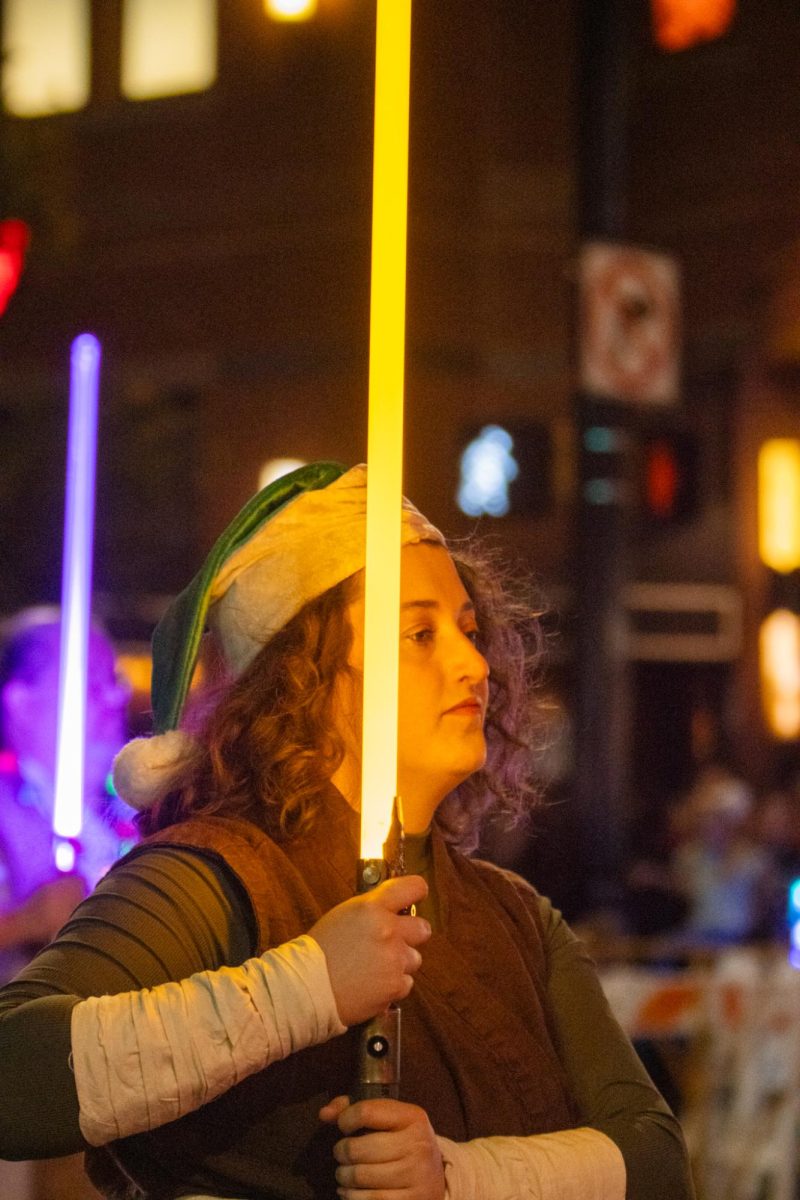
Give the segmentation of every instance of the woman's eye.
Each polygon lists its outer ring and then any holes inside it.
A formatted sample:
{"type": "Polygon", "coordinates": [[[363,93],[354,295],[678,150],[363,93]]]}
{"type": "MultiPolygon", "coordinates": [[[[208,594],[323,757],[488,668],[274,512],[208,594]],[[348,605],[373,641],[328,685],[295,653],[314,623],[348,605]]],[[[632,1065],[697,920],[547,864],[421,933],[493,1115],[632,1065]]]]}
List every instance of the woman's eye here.
{"type": "Polygon", "coordinates": [[[433,638],[433,630],[427,627],[413,631],[409,636],[412,642],[419,643],[425,643],[433,638]]]}
{"type": "Polygon", "coordinates": [[[474,629],[464,631],[466,637],[476,647],[480,645],[481,639],[480,631],[476,628],[474,629]]]}

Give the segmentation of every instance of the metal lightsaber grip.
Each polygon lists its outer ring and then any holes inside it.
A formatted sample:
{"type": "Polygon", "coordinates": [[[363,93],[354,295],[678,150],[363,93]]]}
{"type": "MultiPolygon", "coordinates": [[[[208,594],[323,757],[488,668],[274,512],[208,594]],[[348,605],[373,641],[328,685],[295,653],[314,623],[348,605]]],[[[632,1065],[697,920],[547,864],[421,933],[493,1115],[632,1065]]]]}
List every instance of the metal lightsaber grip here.
{"type": "MultiPolygon", "coordinates": [[[[399,1099],[401,1047],[401,1013],[399,1005],[391,1004],[388,1010],[362,1025],[360,1032],[358,1056],[358,1076],[354,1090],[356,1099],[388,1098],[399,1099]]],[[[362,859],[358,865],[358,889],[361,893],[369,891],[391,876],[386,859],[362,859]]]]}
{"type": "Polygon", "coordinates": [[[398,1099],[400,1086],[400,1058],[401,1012],[398,1005],[392,1004],[387,1011],[362,1026],[360,1033],[356,1098],[360,1100],[378,1098],[398,1099]]]}

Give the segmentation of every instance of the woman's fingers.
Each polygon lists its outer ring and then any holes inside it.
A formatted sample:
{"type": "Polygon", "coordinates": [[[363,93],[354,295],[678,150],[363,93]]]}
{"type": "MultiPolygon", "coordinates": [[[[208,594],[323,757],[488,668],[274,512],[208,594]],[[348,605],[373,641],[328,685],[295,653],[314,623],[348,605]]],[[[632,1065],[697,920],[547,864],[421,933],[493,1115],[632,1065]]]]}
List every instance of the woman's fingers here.
{"type": "Polygon", "coordinates": [[[336,1168],[335,1176],[338,1186],[346,1188],[377,1190],[410,1188],[416,1180],[414,1162],[397,1161],[385,1163],[341,1165],[336,1168]]]}
{"type": "Polygon", "coordinates": [[[423,878],[417,875],[404,875],[386,881],[367,894],[365,898],[386,908],[390,911],[398,914],[412,905],[420,902],[428,895],[428,888],[423,878]]]}
{"type": "Polygon", "coordinates": [[[423,918],[412,916],[399,916],[398,920],[402,938],[408,946],[417,947],[425,944],[431,936],[431,928],[428,922],[423,918]]]}
{"type": "Polygon", "coordinates": [[[419,1107],[399,1100],[383,1099],[372,1099],[355,1102],[342,1109],[338,1118],[339,1129],[346,1134],[352,1134],[364,1129],[390,1131],[402,1129],[420,1121],[427,1121],[427,1114],[419,1107]]]}
{"type": "Polygon", "coordinates": [[[369,1019],[385,1009],[390,1002],[406,998],[413,985],[413,976],[422,962],[418,949],[430,937],[431,928],[425,919],[400,914],[402,909],[427,895],[427,886],[420,876],[407,876],[387,881],[370,893],[352,898],[326,913],[309,931],[325,953],[329,976],[340,1019],[346,1026],[369,1019]]]}
{"type": "Polygon", "coordinates": [[[345,1136],[335,1144],[337,1193],[345,1200],[444,1200],[445,1192],[443,1164],[436,1137],[424,1109],[401,1101],[385,1100],[365,1100],[350,1104],[345,1097],[338,1097],[322,1110],[336,1120],[343,1133],[358,1136],[345,1136]]]}
{"type": "Polygon", "coordinates": [[[332,1123],[336,1122],[343,1111],[349,1106],[351,1102],[349,1097],[344,1094],[333,1099],[323,1106],[319,1113],[320,1120],[326,1123],[332,1123]]]}
{"type": "Polygon", "coordinates": [[[414,974],[418,971],[422,964],[422,956],[419,951],[409,946],[408,954],[411,973],[414,974]]]}
{"type": "Polygon", "coordinates": [[[334,1146],[333,1154],[336,1162],[343,1166],[350,1166],[358,1164],[372,1164],[394,1162],[403,1151],[396,1138],[388,1139],[384,1133],[365,1133],[342,1139],[334,1146]]]}
{"type": "Polygon", "coordinates": [[[337,1186],[336,1192],[340,1200],[427,1200],[427,1198],[405,1188],[394,1189],[388,1188],[365,1190],[337,1186]]]}

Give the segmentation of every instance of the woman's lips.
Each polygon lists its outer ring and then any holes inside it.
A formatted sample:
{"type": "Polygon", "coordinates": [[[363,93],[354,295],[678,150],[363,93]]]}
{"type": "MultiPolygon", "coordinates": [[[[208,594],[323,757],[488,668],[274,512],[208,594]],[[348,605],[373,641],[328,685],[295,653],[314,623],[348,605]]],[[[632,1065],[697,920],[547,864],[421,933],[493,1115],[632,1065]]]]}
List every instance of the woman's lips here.
{"type": "Polygon", "coordinates": [[[482,715],[482,707],[479,701],[472,699],[460,702],[445,711],[445,715],[455,714],[470,715],[482,715]]]}

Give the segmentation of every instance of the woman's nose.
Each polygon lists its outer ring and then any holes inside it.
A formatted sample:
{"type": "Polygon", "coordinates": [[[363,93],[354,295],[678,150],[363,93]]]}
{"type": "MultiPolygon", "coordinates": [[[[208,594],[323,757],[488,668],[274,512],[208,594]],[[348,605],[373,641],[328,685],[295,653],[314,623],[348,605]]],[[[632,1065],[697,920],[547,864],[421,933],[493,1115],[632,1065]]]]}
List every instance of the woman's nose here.
{"type": "Polygon", "coordinates": [[[489,665],[486,659],[471,639],[465,635],[461,635],[460,642],[461,651],[459,664],[460,670],[459,678],[467,679],[474,683],[483,683],[489,676],[489,665]]]}

